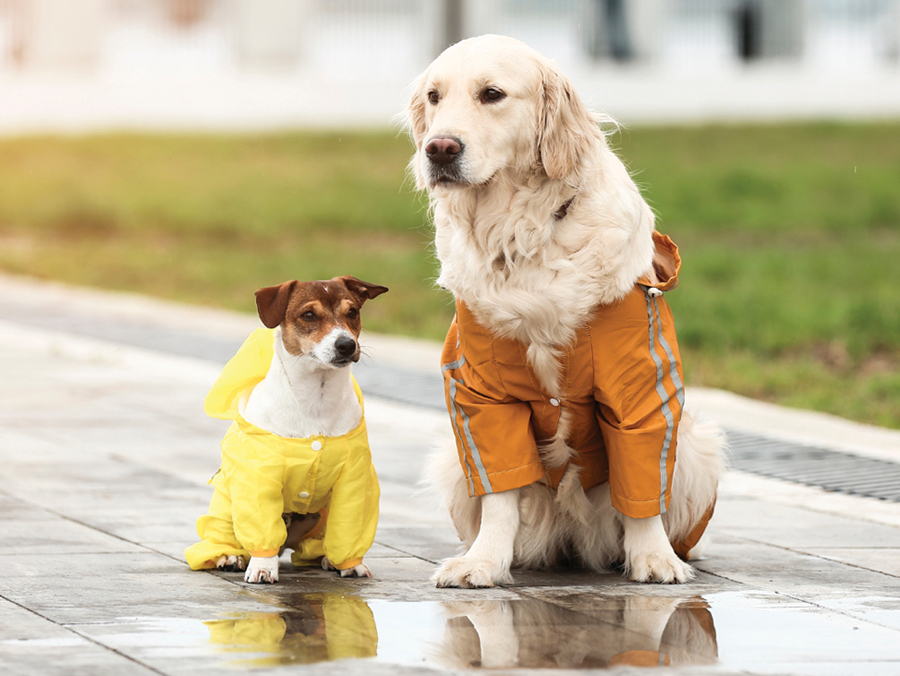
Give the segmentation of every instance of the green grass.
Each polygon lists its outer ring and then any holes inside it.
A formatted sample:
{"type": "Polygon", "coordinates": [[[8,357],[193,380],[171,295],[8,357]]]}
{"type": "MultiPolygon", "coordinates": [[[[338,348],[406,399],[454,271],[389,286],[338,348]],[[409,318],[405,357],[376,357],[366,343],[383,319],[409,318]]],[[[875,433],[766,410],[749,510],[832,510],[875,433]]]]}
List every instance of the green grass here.
{"type": "MultiPolygon", "coordinates": [[[[102,135],[79,138],[34,137],[0,140],[0,268],[8,271],[251,311],[254,289],[293,278],[324,278],[347,273],[391,287],[391,291],[366,308],[365,324],[372,330],[441,339],[453,310],[448,297],[430,284],[435,272],[425,203],[405,178],[410,142],[394,134],[292,134],[252,136],[102,135]]],[[[812,408],[900,428],[900,200],[900,124],[799,124],[795,125],[628,128],[611,139],[659,215],[658,227],[680,245],[685,263],[679,288],[666,296],[674,308],[689,383],[719,387],[789,405],[812,408]]]]}

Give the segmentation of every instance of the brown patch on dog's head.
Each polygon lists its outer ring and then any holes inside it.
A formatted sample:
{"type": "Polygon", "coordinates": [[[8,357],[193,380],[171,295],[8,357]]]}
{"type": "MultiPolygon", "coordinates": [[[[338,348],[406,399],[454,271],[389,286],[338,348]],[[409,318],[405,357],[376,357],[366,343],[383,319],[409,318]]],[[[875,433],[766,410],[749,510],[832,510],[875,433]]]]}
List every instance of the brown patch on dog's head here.
{"type": "Polygon", "coordinates": [[[344,276],[325,281],[312,281],[302,282],[294,280],[276,286],[263,288],[256,292],[257,309],[262,323],[270,329],[281,325],[284,347],[291,355],[316,355],[322,362],[342,366],[359,359],[358,337],[361,328],[360,309],[366,301],[388,291],[386,287],[365,282],[351,276],[344,276]]]}

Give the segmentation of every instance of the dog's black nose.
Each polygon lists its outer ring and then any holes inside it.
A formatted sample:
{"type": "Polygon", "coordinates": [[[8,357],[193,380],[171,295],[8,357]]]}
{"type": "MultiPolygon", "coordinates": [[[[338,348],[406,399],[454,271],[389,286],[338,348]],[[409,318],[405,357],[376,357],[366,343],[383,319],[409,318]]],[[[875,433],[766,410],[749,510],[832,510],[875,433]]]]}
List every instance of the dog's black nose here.
{"type": "Polygon", "coordinates": [[[355,340],[346,336],[340,336],[335,342],[334,347],[337,356],[343,359],[349,358],[354,355],[357,346],[355,340]]]}
{"type": "Polygon", "coordinates": [[[430,141],[425,147],[425,151],[429,161],[437,165],[446,165],[457,159],[463,148],[462,143],[456,139],[448,137],[436,137],[430,141]]]}

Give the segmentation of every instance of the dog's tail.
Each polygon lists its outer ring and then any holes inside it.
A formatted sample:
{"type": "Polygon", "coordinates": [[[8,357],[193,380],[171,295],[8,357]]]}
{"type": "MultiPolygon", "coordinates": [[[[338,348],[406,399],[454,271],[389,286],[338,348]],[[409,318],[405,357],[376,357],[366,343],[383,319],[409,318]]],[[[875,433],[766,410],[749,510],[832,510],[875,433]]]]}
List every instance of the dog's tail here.
{"type": "Polygon", "coordinates": [[[476,539],[480,526],[480,498],[470,498],[465,475],[461,467],[455,441],[451,436],[440,440],[426,461],[420,485],[428,495],[437,495],[448,510],[460,540],[468,547],[476,539]]]}
{"type": "Polygon", "coordinates": [[[668,510],[664,518],[669,539],[673,542],[683,541],[704,518],[715,503],[718,484],[726,468],[727,441],[723,430],[714,422],[699,419],[686,412],[682,418],[678,433],[677,456],[672,484],[672,496],[668,510]]]}
{"type": "Polygon", "coordinates": [[[566,470],[557,488],[556,502],[564,513],[583,526],[590,528],[595,521],[594,514],[594,507],[586,496],[580,481],[580,474],[581,468],[571,463],[566,470]]]}

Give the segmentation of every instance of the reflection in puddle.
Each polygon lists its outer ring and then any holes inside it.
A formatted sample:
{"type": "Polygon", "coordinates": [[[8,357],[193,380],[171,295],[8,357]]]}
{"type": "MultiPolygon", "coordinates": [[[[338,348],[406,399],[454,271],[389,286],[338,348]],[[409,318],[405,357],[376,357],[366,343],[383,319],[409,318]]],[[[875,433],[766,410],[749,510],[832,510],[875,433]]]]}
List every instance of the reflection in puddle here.
{"type": "Polygon", "coordinates": [[[713,664],[717,658],[716,636],[712,616],[705,601],[699,597],[689,600],[660,597],[625,596],[598,599],[594,596],[590,605],[574,610],[562,606],[535,600],[445,603],[446,629],[435,661],[452,668],[482,667],[491,668],[600,668],[624,665],[643,666],[713,664]]]}
{"type": "Polygon", "coordinates": [[[348,595],[323,593],[290,595],[290,609],[275,613],[246,613],[206,623],[212,644],[232,657],[230,665],[256,668],[353,658],[373,658],[392,663],[421,664],[425,662],[451,668],[599,668],[623,665],[642,666],[713,664],[717,659],[716,633],[707,602],[699,597],[686,599],[649,596],[575,596],[554,602],[524,598],[506,601],[411,602],[367,601],[348,595]]]}
{"type": "Polygon", "coordinates": [[[223,651],[237,653],[264,653],[258,657],[232,661],[234,666],[267,667],[289,664],[306,664],[341,659],[374,657],[377,651],[378,637],[372,612],[366,602],[356,597],[331,593],[320,593],[295,597],[292,609],[274,613],[244,613],[228,619],[204,622],[210,633],[210,641],[223,651]]]}

